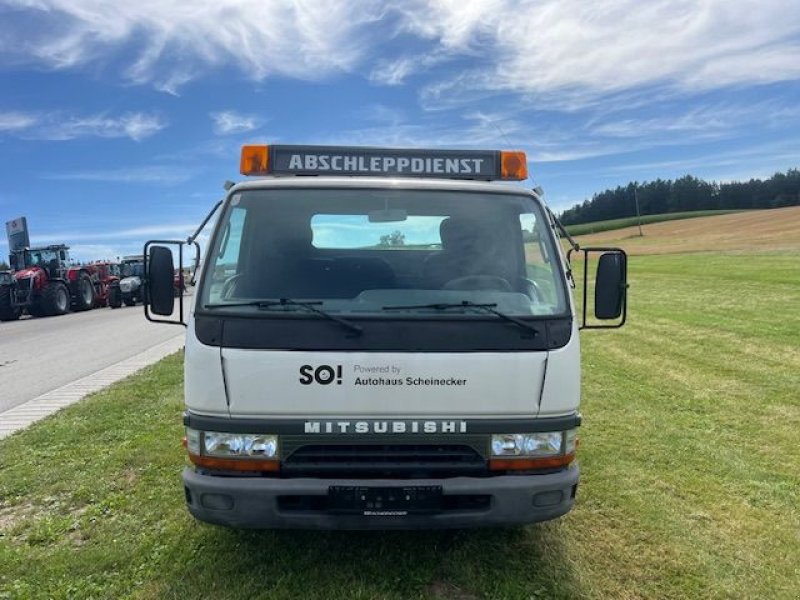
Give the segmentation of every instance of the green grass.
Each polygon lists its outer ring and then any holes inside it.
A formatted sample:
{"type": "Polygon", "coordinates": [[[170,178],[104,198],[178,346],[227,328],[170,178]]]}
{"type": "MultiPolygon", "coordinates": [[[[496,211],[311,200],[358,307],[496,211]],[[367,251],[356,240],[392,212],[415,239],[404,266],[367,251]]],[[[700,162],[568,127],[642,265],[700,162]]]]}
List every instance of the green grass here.
{"type": "Polygon", "coordinates": [[[562,520],[513,530],[386,533],[239,532],[197,523],[185,511],[179,477],[182,466],[180,357],[175,356],[0,443],[0,598],[484,598],[800,598],[800,348],[800,283],[793,257],[737,254],[631,257],[630,323],[619,332],[587,332],[582,336],[584,364],[584,421],[579,452],[583,474],[576,509],[562,520]]]}
{"type": "MultiPolygon", "coordinates": [[[[566,226],[567,231],[574,236],[590,234],[636,226],[639,222],[639,218],[634,216],[625,218],[570,225],[566,226]]],[[[641,215],[641,221],[642,225],[674,220],[688,219],[697,217],[721,215],[734,213],[743,211],[737,210],[706,210],[704,211],[695,211],[668,213],[653,215],[641,215]]]]}

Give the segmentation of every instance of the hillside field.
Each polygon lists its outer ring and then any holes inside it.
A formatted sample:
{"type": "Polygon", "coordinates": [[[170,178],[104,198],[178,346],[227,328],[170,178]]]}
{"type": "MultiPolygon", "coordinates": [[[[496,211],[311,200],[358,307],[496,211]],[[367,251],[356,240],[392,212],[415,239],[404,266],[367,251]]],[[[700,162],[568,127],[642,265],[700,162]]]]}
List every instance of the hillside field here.
{"type": "Polygon", "coordinates": [[[591,243],[620,243],[631,251],[629,324],[617,331],[587,331],[582,335],[584,416],[579,453],[583,477],[574,511],[558,521],[509,530],[369,533],[233,531],[194,522],[185,509],[179,474],[185,462],[181,446],[182,366],[178,355],[0,442],[0,598],[285,599],[293,598],[473,599],[800,598],[800,341],[800,209],[782,209],[650,225],[640,241],[616,231],[591,243]]]}
{"type": "Polygon", "coordinates": [[[800,249],[800,206],[775,209],[757,210],[719,215],[680,219],[643,225],[643,237],[639,236],[639,228],[635,226],[579,236],[578,241],[582,245],[622,246],[629,254],[667,254],[705,252],[782,252],[800,249]]]}
{"type": "Polygon", "coordinates": [[[695,218],[705,216],[716,216],[733,213],[742,211],[728,210],[708,210],[704,211],[693,211],[645,215],[638,217],[632,217],[569,225],[566,226],[567,231],[573,236],[585,235],[630,227],[636,227],[640,221],[643,225],[648,224],[676,220],[695,218]]]}

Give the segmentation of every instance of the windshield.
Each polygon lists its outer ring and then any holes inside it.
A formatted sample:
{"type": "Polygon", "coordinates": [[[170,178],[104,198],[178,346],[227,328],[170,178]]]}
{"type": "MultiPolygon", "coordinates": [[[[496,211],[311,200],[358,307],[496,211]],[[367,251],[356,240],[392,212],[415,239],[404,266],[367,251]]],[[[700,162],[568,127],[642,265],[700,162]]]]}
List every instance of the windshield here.
{"type": "MultiPolygon", "coordinates": [[[[249,301],[287,299],[314,301],[319,308],[340,314],[393,316],[409,314],[442,318],[441,304],[464,304],[463,310],[448,308],[446,316],[477,313],[465,303],[491,304],[498,311],[517,316],[551,316],[566,313],[566,294],[557,254],[545,215],[532,197],[523,194],[466,192],[430,190],[338,189],[245,190],[232,197],[220,221],[199,295],[204,309],[253,313],[260,309],[249,301]]],[[[297,312],[297,307],[287,304],[268,312],[297,312]]]]}
{"type": "Polygon", "coordinates": [[[23,253],[23,262],[25,267],[40,266],[48,266],[54,262],[60,263],[60,259],[58,251],[49,249],[43,249],[39,250],[28,250],[23,253]]]}
{"type": "Polygon", "coordinates": [[[123,263],[121,267],[122,276],[125,277],[142,277],[144,273],[144,267],[143,262],[138,262],[136,263],[123,263]]]}

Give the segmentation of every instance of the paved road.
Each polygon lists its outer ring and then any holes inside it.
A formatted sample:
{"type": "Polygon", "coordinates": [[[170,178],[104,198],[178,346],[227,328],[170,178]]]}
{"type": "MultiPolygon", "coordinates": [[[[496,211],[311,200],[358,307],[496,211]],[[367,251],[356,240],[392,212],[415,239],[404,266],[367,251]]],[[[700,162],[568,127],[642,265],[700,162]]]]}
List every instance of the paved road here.
{"type": "Polygon", "coordinates": [[[22,403],[140,353],[162,342],[184,334],[182,326],[149,323],[144,317],[142,306],[122,307],[118,309],[102,308],[55,317],[41,318],[23,317],[20,321],[0,323],[0,413],[22,403]]]}

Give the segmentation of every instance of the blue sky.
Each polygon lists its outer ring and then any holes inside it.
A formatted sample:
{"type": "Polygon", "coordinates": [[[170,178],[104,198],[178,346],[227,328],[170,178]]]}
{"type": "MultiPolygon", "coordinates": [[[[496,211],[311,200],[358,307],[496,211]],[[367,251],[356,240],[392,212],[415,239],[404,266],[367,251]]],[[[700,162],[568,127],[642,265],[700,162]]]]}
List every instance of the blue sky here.
{"type": "Polygon", "coordinates": [[[86,260],[136,253],[149,237],[186,237],[221,193],[224,180],[238,180],[238,154],[241,143],[266,142],[428,147],[517,148],[527,150],[534,184],[543,186],[550,204],[560,211],[609,186],[688,173],[714,180],[746,179],[800,166],[800,1],[620,0],[415,0],[330,2],[319,0],[245,2],[199,0],[189,3],[143,0],[128,4],[96,0],[0,0],[0,221],[27,215],[34,243],[68,242],[77,258],[86,260]]]}

